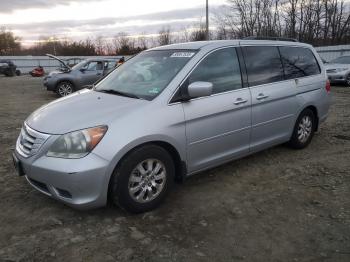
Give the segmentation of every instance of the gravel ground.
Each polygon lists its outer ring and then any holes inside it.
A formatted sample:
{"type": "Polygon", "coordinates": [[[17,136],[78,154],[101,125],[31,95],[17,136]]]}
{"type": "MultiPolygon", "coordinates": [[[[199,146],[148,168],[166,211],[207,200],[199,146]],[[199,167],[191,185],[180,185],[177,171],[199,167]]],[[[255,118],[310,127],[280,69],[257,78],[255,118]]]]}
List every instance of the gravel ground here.
{"type": "Polygon", "coordinates": [[[11,78],[0,77],[0,261],[316,261],[350,261],[350,89],[343,87],[333,87],[333,102],[329,118],[321,127],[308,148],[297,151],[281,145],[189,178],[184,184],[176,186],[163,205],[153,212],[139,215],[130,215],[112,206],[90,211],[76,211],[32,189],[23,178],[15,175],[10,155],[13,150],[22,122],[33,110],[57,97],[40,87],[43,80],[23,76],[11,78]]]}

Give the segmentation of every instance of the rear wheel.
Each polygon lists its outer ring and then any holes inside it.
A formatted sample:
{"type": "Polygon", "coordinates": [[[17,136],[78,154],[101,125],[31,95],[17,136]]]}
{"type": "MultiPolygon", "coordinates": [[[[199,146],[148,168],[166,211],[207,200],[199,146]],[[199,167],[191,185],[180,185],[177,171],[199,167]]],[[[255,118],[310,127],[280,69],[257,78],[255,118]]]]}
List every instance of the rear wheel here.
{"type": "Polygon", "coordinates": [[[63,81],[58,84],[56,90],[57,94],[62,97],[72,94],[74,91],[74,87],[72,83],[68,81],[63,81]]]}
{"type": "Polygon", "coordinates": [[[289,146],[293,148],[300,149],[305,148],[311,141],[314,134],[316,122],[315,120],[316,120],[315,116],[312,110],[308,109],[305,109],[299,116],[296,122],[291,139],[288,143],[289,146]]]}
{"type": "Polygon", "coordinates": [[[136,149],[127,155],[121,162],[115,171],[111,180],[110,195],[113,202],[127,211],[134,213],[146,212],[155,208],[162,202],[172,185],[174,180],[175,170],[173,161],[169,153],[164,149],[156,145],[147,145],[136,149]]]}

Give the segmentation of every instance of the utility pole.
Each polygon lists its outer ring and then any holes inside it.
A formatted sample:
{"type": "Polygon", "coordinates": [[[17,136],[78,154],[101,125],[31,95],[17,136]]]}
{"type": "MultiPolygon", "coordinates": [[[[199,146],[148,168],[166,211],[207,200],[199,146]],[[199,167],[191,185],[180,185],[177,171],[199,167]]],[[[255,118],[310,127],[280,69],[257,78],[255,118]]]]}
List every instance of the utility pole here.
{"type": "Polygon", "coordinates": [[[209,40],[209,13],[208,0],[206,0],[206,40],[209,40]]]}

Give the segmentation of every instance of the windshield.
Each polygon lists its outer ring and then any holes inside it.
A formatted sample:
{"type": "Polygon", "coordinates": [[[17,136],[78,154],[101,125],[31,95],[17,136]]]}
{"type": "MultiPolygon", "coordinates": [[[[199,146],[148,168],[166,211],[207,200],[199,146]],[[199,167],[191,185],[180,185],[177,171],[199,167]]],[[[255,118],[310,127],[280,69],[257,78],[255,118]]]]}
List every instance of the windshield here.
{"type": "Polygon", "coordinates": [[[85,65],[87,61],[85,60],[82,61],[71,68],[74,70],[78,70],[82,68],[83,66],[84,68],[84,64],[85,65]]]}
{"type": "Polygon", "coordinates": [[[176,50],[156,50],[152,51],[147,51],[143,52],[131,59],[115,70],[107,77],[96,86],[95,91],[114,91],[113,94],[121,93],[130,95],[148,100],[152,100],[165,89],[170,82],[176,75],[195,54],[194,50],[188,51],[184,50],[180,51],[176,50]]]}
{"type": "Polygon", "coordinates": [[[339,57],[331,61],[330,62],[330,63],[345,64],[350,64],[350,56],[341,56],[343,57],[339,57]]]}

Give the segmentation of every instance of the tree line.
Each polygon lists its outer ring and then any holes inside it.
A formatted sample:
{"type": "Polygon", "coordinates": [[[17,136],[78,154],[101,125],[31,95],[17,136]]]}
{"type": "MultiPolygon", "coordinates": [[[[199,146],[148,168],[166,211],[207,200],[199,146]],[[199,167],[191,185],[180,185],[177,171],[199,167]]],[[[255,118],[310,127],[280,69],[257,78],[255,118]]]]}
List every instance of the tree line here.
{"type": "Polygon", "coordinates": [[[172,31],[170,27],[164,27],[158,32],[157,36],[148,36],[144,34],[137,36],[131,36],[124,32],[120,32],[111,38],[106,38],[102,36],[99,36],[93,39],[89,38],[80,41],[62,40],[55,37],[51,37],[41,38],[32,46],[25,48],[21,46],[19,37],[15,36],[12,32],[5,29],[4,28],[0,30],[0,55],[44,55],[48,53],[56,55],[67,56],[83,56],[106,55],[132,55],[149,48],[162,45],[166,45],[177,42],[183,42],[205,40],[205,28],[200,24],[198,28],[184,29],[181,34],[172,31]]]}
{"type": "Polygon", "coordinates": [[[227,11],[216,15],[217,35],[217,39],[225,39],[242,38],[248,36],[262,36],[285,37],[293,38],[316,46],[323,45],[327,45],[346,44],[350,42],[350,5],[349,1],[343,0],[227,0],[227,11]]]}
{"type": "MultiPolygon", "coordinates": [[[[238,39],[250,36],[257,36],[288,37],[317,46],[322,45],[350,44],[350,3],[345,0],[227,0],[226,7],[215,13],[212,22],[217,29],[210,31],[210,39],[238,39]]],[[[35,44],[28,48],[21,47],[20,38],[4,28],[0,30],[0,55],[43,55],[47,53],[52,53],[56,55],[78,56],[83,55],[132,55],[151,47],[179,42],[198,41],[206,39],[205,23],[200,22],[192,26],[175,32],[169,27],[162,27],[156,36],[150,36],[143,33],[137,36],[131,36],[124,32],[117,33],[114,37],[108,38],[100,36],[93,39],[89,38],[81,41],[61,40],[54,37],[42,38],[35,44]]]]}

